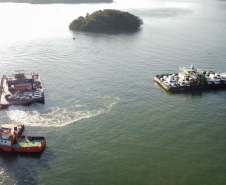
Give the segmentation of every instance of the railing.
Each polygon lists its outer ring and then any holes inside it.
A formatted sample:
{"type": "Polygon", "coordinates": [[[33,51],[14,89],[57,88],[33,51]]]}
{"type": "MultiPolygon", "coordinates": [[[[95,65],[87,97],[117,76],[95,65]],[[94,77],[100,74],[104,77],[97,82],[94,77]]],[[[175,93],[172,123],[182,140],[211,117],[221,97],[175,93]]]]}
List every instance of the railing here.
{"type": "Polygon", "coordinates": [[[27,73],[24,72],[22,73],[18,74],[20,73],[13,73],[12,76],[9,76],[3,75],[3,78],[8,78],[12,77],[17,78],[22,78],[28,75],[36,75],[39,73],[33,72],[30,73],[26,72],[27,73]]]}

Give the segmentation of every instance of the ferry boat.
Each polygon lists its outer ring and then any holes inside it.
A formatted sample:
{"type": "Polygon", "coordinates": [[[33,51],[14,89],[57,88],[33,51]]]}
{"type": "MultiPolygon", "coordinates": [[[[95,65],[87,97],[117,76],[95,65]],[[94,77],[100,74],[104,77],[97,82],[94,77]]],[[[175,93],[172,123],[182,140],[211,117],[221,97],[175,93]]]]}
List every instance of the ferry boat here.
{"type": "Polygon", "coordinates": [[[0,106],[3,107],[11,105],[21,105],[33,103],[35,102],[40,103],[45,103],[45,98],[43,88],[40,77],[41,76],[37,73],[26,73],[22,70],[18,70],[20,71],[15,71],[15,73],[10,76],[3,75],[0,86],[0,106]]]}
{"type": "Polygon", "coordinates": [[[191,67],[179,67],[180,72],[179,73],[169,74],[155,75],[154,80],[160,84],[165,90],[172,91],[196,90],[208,89],[225,88],[226,88],[226,81],[225,77],[212,71],[204,71],[194,67],[192,64],[191,67]]]}
{"type": "Polygon", "coordinates": [[[46,141],[45,137],[40,137],[30,136],[24,137],[26,136],[19,136],[16,128],[16,126],[12,132],[12,129],[4,129],[0,124],[0,151],[15,152],[41,152],[45,146],[46,145],[46,141]]]}

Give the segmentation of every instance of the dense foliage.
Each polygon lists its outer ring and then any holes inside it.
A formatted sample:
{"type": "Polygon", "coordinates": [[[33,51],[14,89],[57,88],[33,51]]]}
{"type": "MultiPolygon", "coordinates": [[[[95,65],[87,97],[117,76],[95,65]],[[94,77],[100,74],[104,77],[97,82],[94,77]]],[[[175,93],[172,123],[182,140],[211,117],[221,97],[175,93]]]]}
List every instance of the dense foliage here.
{"type": "Polygon", "coordinates": [[[107,9],[109,10],[100,10],[93,13],[91,15],[87,14],[85,18],[81,16],[74,20],[70,23],[69,28],[73,30],[92,31],[101,30],[105,30],[124,29],[130,29],[139,28],[142,23],[143,25],[143,23],[142,19],[127,12],[122,12],[122,11],[107,9]]]}

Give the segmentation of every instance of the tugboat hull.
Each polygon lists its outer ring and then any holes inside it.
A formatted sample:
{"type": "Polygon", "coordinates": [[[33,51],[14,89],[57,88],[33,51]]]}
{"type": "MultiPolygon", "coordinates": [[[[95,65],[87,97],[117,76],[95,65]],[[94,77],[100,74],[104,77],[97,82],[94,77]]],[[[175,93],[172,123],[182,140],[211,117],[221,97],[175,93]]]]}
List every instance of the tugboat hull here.
{"type": "Polygon", "coordinates": [[[46,145],[46,139],[43,137],[34,137],[28,136],[26,139],[25,136],[20,136],[22,137],[18,137],[17,142],[18,143],[11,145],[13,146],[5,146],[0,144],[0,151],[13,152],[30,152],[28,153],[35,152],[41,152],[46,145]]]}

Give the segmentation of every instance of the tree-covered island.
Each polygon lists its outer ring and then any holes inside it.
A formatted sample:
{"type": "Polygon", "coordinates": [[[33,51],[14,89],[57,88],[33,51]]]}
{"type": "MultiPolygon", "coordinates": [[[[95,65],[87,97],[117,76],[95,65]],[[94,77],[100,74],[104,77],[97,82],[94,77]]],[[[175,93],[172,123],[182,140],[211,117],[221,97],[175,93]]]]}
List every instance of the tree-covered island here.
{"type": "Polygon", "coordinates": [[[73,30],[90,31],[114,30],[129,29],[135,29],[140,27],[143,23],[142,19],[139,17],[131,14],[127,12],[118,11],[118,10],[107,9],[105,10],[100,10],[95,12],[90,15],[87,13],[86,17],[81,16],[71,22],[69,26],[69,29],[73,30]]]}

